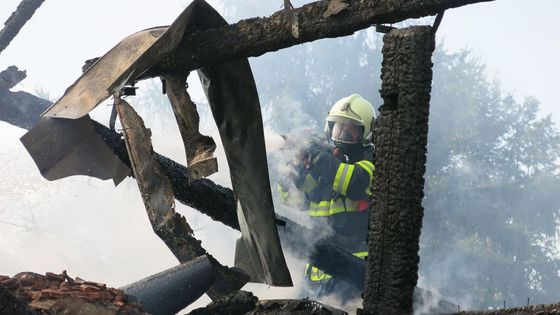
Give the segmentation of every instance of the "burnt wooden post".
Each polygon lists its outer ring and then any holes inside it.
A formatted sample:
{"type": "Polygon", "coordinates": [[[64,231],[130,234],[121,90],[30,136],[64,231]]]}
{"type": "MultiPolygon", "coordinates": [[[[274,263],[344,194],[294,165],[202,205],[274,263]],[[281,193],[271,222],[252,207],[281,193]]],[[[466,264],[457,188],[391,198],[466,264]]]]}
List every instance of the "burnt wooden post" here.
{"type": "Polygon", "coordinates": [[[380,107],[380,117],[376,123],[374,136],[376,175],[374,181],[373,200],[369,223],[369,233],[368,237],[369,251],[366,273],[366,283],[363,296],[365,314],[412,314],[413,291],[417,281],[419,241],[423,214],[422,205],[427,144],[429,106],[432,77],[432,67],[431,56],[436,44],[434,34],[431,26],[418,26],[408,28],[391,30],[384,38],[381,95],[385,103],[380,107]]]}

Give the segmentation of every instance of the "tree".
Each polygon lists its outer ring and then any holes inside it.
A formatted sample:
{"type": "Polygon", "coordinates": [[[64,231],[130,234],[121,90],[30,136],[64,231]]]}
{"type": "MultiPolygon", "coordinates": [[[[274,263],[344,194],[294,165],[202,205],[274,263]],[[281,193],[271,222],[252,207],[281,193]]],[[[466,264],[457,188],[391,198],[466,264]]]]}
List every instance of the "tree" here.
{"type": "MultiPolygon", "coordinates": [[[[530,298],[531,303],[548,303],[556,300],[559,263],[555,239],[560,201],[555,192],[560,188],[557,165],[560,149],[560,134],[549,117],[538,118],[539,102],[531,97],[520,103],[501,88],[499,83],[488,80],[484,65],[468,50],[452,54],[439,45],[433,58],[434,67],[424,208],[425,216],[421,239],[420,274],[423,285],[439,291],[445,298],[460,303],[462,307],[486,308],[492,306],[524,304],[530,298]]],[[[306,125],[322,131],[324,115],[335,99],[357,91],[377,105],[382,104],[378,93],[381,56],[379,38],[370,31],[361,31],[352,36],[305,44],[252,60],[254,71],[269,128],[281,133],[289,132],[306,125]]]]}
{"type": "Polygon", "coordinates": [[[434,77],[425,206],[427,210],[422,240],[421,268],[427,281],[433,281],[445,296],[459,298],[469,292],[474,307],[502,306],[504,299],[509,305],[522,304],[529,298],[536,303],[555,302],[559,288],[557,271],[560,267],[555,240],[560,199],[555,192],[560,186],[557,161],[560,156],[560,136],[549,116],[537,119],[539,103],[531,97],[520,103],[500,89],[499,83],[488,81],[482,64],[468,50],[451,55],[440,48],[434,57],[434,77]]]}

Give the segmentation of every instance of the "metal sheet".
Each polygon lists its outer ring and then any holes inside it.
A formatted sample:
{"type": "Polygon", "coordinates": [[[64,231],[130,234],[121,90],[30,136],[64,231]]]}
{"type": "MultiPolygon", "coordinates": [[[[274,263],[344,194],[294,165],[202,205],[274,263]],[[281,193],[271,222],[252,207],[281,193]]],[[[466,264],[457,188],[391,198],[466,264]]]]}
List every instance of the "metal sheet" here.
{"type": "Polygon", "coordinates": [[[210,288],[216,278],[216,274],[212,265],[206,256],[201,256],[193,260],[120,288],[125,294],[130,295],[136,298],[142,303],[144,311],[156,315],[169,315],[176,314],[196,300],[210,288]]]}
{"type": "Polygon", "coordinates": [[[87,114],[101,102],[110,96],[109,87],[125,73],[127,73],[130,68],[148,49],[167,28],[157,28],[141,31],[131,35],[123,40],[102,57],[71,86],[66,91],[62,98],[55,103],[43,113],[43,117],[58,117],[76,119],[81,117],[87,114]]]}
{"type": "Polygon", "coordinates": [[[113,153],[96,133],[89,115],[76,120],[44,118],[20,139],[39,169],[40,173],[47,179],[51,181],[75,175],[83,175],[95,177],[104,180],[112,178],[116,186],[130,174],[130,169],[113,153]]]}
{"type": "Polygon", "coordinates": [[[42,115],[46,117],[79,118],[87,114],[101,102],[106,99],[125,85],[129,80],[133,80],[154,65],[166,55],[178,46],[184,34],[192,12],[194,5],[189,5],[170,26],[157,27],[134,33],[123,40],[98,60],[71,86],[66,91],[62,98],[45,111],[42,115]]]}
{"type": "MultiPolygon", "coordinates": [[[[259,264],[262,268],[265,283],[277,286],[293,286],[281,247],[276,226],[269,179],[261,111],[255,83],[247,58],[227,63],[205,68],[199,70],[199,75],[219,130],[229,166],[233,189],[239,201],[238,214],[244,245],[247,253],[257,253],[246,258],[255,259],[252,263],[259,264]]],[[[203,1],[197,1],[196,22],[192,28],[203,29],[221,26],[227,23],[213,8],[203,1]]],[[[245,269],[252,277],[252,281],[259,281],[258,273],[245,269]]]]}

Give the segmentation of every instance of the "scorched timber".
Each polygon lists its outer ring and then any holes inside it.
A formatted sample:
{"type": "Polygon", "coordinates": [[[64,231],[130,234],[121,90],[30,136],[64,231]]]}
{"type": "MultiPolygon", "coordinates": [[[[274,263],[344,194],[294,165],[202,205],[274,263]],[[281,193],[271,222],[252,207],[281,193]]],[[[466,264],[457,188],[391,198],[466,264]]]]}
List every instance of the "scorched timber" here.
{"type": "MultiPolygon", "coordinates": [[[[218,185],[207,179],[199,179],[188,185],[187,168],[172,160],[156,153],[156,158],[161,165],[163,170],[170,180],[176,200],[199,211],[220,222],[236,230],[240,229],[236,214],[236,206],[234,194],[231,189],[218,185]]],[[[283,237],[283,243],[297,255],[303,258],[310,254],[310,262],[334,276],[345,274],[338,266],[355,266],[358,271],[346,280],[359,288],[363,287],[363,277],[365,266],[364,261],[349,254],[340,249],[330,245],[326,240],[322,240],[317,243],[314,252],[307,251],[294,241],[290,242],[293,238],[283,237]],[[339,257],[333,263],[324,257],[339,257]]],[[[25,129],[29,129],[39,121],[41,113],[53,103],[37,97],[25,92],[11,92],[5,89],[0,89],[0,120],[25,129]]],[[[125,144],[118,133],[97,122],[93,121],[95,127],[98,134],[118,157],[129,166],[130,164],[125,144]]],[[[295,223],[288,221],[286,232],[284,228],[279,229],[280,234],[293,233],[312,233],[295,223]]]]}
{"type": "Polygon", "coordinates": [[[6,48],[19,32],[25,24],[32,16],[35,12],[41,5],[45,0],[22,0],[15,11],[11,15],[4,24],[4,28],[0,32],[0,53],[6,48]]]}
{"type": "Polygon", "coordinates": [[[383,166],[378,169],[373,190],[368,239],[369,251],[366,273],[366,283],[364,293],[364,314],[372,315],[391,314],[412,314],[413,292],[418,278],[419,242],[423,213],[422,205],[427,148],[428,118],[432,77],[432,66],[431,57],[435,47],[435,36],[432,28],[428,26],[417,26],[404,29],[392,30],[384,38],[382,72],[382,87],[380,91],[384,104],[379,108],[380,116],[376,122],[374,134],[375,151],[374,164],[383,166]]]}
{"type": "Polygon", "coordinates": [[[444,10],[475,3],[488,2],[493,0],[324,0],[311,3],[288,11],[282,10],[275,13],[271,17],[246,19],[234,24],[191,33],[185,35],[179,48],[140,78],[157,76],[167,73],[174,73],[178,71],[190,71],[205,66],[241,58],[259,56],[265,53],[324,38],[333,38],[349,35],[375,24],[396,23],[407,19],[435,15],[444,10]]]}
{"type": "MultiPolygon", "coordinates": [[[[235,208],[235,202],[233,192],[228,188],[218,185],[207,179],[201,179],[188,183],[188,173],[186,167],[162,155],[156,153],[156,158],[172,184],[174,196],[179,202],[198,210],[215,220],[223,223],[235,229],[239,229],[235,208]]],[[[51,106],[52,102],[37,97],[25,92],[14,92],[0,88],[0,120],[27,130],[31,128],[39,121],[41,113],[51,106]]],[[[93,120],[97,133],[117,156],[130,167],[130,163],[124,142],[120,134],[93,120]]]]}

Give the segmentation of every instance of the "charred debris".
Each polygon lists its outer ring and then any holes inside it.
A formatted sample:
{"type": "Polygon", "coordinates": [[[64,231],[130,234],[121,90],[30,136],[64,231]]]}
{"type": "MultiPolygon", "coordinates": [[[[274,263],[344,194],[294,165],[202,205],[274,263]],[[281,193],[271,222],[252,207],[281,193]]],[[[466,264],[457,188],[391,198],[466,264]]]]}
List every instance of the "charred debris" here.
{"type": "MultiPolygon", "coordinates": [[[[152,228],[181,264],[118,289],[61,274],[20,273],[12,277],[0,276],[0,314],[7,314],[175,314],[206,292],[214,302],[190,314],[340,314],[344,312],[311,300],[282,300],[260,301],[249,292],[239,291],[248,282],[258,282],[276,286],[292,286],[292,281],[282,251],[283,247],[335,277],[340,277],[364,292],[363,314],[410,314],[416,305],[433,302],[434,296],[417,287],[418,250],[423,211],[422,205],[432,70],[431,58],[435,43],[435,33],[444,10],[486,0],[377,1],[333,0],[316,1],[297,9],[289,6],[267,18],[249,19],[230,25],[204,0],[194,0],[169,27],[152,28],[132,34],[103,56],[92,60],[85,66],[83,74],[55,104],[26,93],[9,90],[27,75],[13,66],[0,74],[0,120],[28,130],[21,140],[44,177],[52,181],[72,175],[83,175],[113,180],[116,186],[127,176],[133,176],[137,181],[152,228]],[[375,128],[375,164],[378,165],[369,225],[369,259],[365,262],[326,240],[319,240],[313,248],[303,248],[289,236],[312,233],[291,220],[275,215],[270,189],[259,100],[251,70],[246,58],[321,38],[344,36],[374,24],[385,34],[384,40],[381,95],[384,101],[375,128]],[[183,141],[187,162],[186,167],[153,151],[150,132],[134,109],[122,96],[134,92],[133,83],[148,77],[160,77],[170,100],[183,141]],[[237,242],[235,267],[224,266],[202,247],[185,218],[175,212],[175,199],[240,232],[242,236],[237,242]],[[186,88],[186,78],[191,70],[197,70],[216,121],[228,159],[233,189],[220,186],[205,178],[219,169],[213,153],[216,147],[213,139],[198,132],[199,116],[186,88]],[[109,97],[113,97],[114,105],[109,128],[91,119],[87,113],[109,97]],[[381,24],[440,13],[435,25],[394,29],[381,24]],[[122,135],[113,128],[117,116],[123,127],[122,135]],[[352,268],[353,272],[346,272],[341,266],[352,268]]],[[[457,310],[455,305],[441,300],[433,313],[452,313],[457,310]]],[[[535,306],[516,310],[517,314],[533,314],[552,309],[535,306]]],[[[32,8],[23,0],[19,8],[28,9],[27,20],[43,1],[36,1],[32,8]]],[[[25,22],[24,18],[10,31],[13,38],[25,22]]]]}

